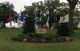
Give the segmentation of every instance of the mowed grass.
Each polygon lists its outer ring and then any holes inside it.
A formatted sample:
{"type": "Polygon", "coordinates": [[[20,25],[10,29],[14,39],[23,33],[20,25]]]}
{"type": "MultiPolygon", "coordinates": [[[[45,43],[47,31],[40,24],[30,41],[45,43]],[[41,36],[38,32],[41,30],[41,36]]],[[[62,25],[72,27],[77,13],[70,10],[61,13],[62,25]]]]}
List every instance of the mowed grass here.
{"type": "MultiPolygon", "coordinates": [[[[17,35],[22,34],[22,30],[20,29],[9,29],[5,28],[7,29],[0,29],[0,51],[80,51],[80,30],[75,30],[75,31],[73,35],[74,40],[70,42],[54,43],[38,43],[24,42],[20,42],[12,41],[11,38],[14,37],[19,36],[17,35]]],[[[53,35],[55,31],[51,31],[48,33],[53,33],[53,35]]]]}

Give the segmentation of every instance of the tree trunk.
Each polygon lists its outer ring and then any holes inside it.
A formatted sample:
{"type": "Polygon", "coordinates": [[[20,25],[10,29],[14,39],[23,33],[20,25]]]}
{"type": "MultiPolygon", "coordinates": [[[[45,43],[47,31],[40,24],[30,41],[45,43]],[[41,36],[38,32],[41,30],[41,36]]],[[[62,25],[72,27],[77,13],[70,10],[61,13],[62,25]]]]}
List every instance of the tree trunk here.
{"type": "Polygon", "coordinates": [[[69,10],[69,30],[71,34],[73,31],[73,21],[74,9],[76,7],[71,7],[70,5],[69,10]]]}
{"type": "Polygon", "coordinates": [[[2,27],[5,28],[6,26],[5,25],[5,21],[3,21],[3,23],[2,27]]]}
{"type": "Polygon", "coordinates": [[[60,23],[58,30],[58,34],[61,36],[71,36],[71,35],[73,31],[73,17],[74,11],[74,7],[70,7],[69,12],[69,22],[60,23]]]}
{"type": "Polygon", "coordinates": [[[70,7],[69,12],[69,22],[72,27],[73,25],[73,18],[74,12],[74,8],[70,7]]]}

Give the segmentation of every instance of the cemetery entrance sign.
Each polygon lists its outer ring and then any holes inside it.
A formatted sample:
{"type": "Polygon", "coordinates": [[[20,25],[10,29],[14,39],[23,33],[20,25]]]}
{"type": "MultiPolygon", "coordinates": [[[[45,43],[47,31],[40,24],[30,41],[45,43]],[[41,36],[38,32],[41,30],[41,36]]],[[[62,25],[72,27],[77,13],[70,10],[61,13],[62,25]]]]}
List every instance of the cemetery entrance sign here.
{"type": "Polygon", "coordinates": [[[36,28],[35,31],[36,33],[40,33],[45,34],[47,33],[47,29],[45,28],[36,28]]]}

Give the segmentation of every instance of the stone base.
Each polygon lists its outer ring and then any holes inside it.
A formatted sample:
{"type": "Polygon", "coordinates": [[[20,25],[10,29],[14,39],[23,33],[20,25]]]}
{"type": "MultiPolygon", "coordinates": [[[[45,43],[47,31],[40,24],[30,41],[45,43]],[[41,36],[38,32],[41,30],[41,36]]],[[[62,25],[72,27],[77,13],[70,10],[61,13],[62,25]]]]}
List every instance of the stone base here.
{"type": "Polygon", "coordinates": [[[55,41],[63,42],[67,42],[72,41],[72,37],[64,36],[57,36],[59,37],[55,37],[55,41]]]}

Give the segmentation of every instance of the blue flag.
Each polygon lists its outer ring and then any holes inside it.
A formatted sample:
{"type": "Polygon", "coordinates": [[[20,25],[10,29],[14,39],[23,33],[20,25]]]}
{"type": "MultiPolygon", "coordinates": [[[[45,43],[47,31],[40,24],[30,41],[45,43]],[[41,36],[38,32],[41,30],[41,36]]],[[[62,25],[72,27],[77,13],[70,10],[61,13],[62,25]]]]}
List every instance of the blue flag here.
{"type": "Polygon", "coordinates": [[[20,16],[19,19],[22,23],[25,19],[25,17],[24,16],[20,16]]]}
{"type": "Polygon", "coordinates": [[[19,16],[17,20],[17,24],[20,25],[22,25],[23,21],[24,23],[25,17],[23,16],[19,16]]]}

